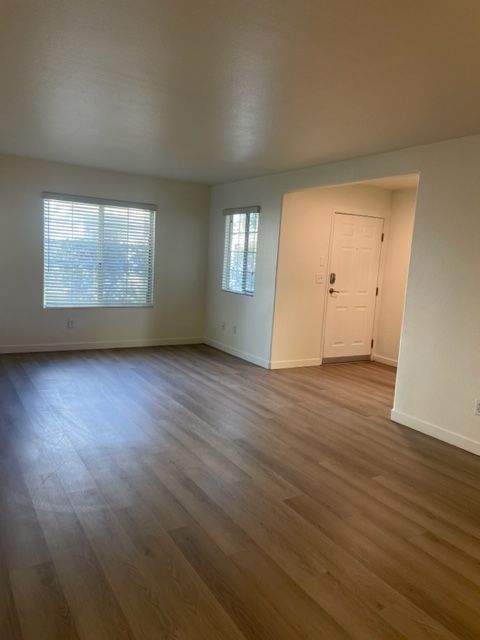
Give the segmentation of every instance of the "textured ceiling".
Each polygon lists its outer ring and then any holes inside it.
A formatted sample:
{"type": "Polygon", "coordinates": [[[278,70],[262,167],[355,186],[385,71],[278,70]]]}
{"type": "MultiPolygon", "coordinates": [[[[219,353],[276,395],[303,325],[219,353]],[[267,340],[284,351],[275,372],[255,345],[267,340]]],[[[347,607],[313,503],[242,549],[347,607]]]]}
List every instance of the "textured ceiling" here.
{"type": "Polygon", "coordinates": [[[480,75],[477,68],[480,57],[480,2],[461,0],[3,0],[0,4],[0,151],[85,165],[216,183],[480,132],[480,75]]]}

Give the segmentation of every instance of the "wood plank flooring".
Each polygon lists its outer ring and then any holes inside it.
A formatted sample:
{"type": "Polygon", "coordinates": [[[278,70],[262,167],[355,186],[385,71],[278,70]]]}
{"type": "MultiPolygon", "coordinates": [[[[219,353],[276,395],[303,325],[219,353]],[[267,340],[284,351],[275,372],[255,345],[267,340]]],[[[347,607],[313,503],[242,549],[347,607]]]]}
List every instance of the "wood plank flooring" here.
{"type": "Polygon", "coordinates": [[[478,640],[480,636],[480,459],[389,421],[395,370],[370,362],[268,372],[204,346],[0,356],[0,639],[5,640],[399,640],[478,640]]]}

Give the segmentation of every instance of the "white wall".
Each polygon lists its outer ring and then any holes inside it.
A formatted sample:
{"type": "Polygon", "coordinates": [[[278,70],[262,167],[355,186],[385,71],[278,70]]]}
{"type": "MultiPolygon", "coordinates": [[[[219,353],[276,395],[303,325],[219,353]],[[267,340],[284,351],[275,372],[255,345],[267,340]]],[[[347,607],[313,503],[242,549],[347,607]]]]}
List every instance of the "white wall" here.
{"type": "Polygon", "coordinates": [[[269,367],[273,316],[273,307],[279,224],[282,196],[282,189],[271,187],[269,179],[259,179],[251,181],[240,182],[214,187],[212,193],[209,235],[208,285],[206,317],[206,341],[212,345],[265,367],[269,367]],[[259,221],[258,242],[255,293],[252,297],[239,295],[221,290],[222,267],[224,243],[224,222],[223,209],[232,206],[255,205],[259,203],[262,207],[259,221]]]}
{"type": "Polygon", "coordinates": [[[321,267],[321,258],[328,265],[329,248],[332,222],[335,211],[380,217],[388,221],[391,209],[392,191],[372,186],[350,185],[341,187],[308,189],[285,194],[283,204],[277,273],[271,368],[316,365],[321,363],[323,328],[325,305],[325,291],[328,286],[327,266],[321,267]],[[325,273],[325,284],[317,284],[314,277],[317,272],[325,273]]]}
{"type": "Polygon", "coordinates": [[[209,187],[176,181],[138,176],[7,156],[0,157],[0,352],[93,346],[118,346],[201,341],[203,334],[209,192],[209,187]],[[43,228],[42,191],[157,203],[154,306],[150,308],[124,309],[43,309],[43,228]],[[74,330],[65,328],[68,317],[74,320],[74,330]]]}
{"type": "Polygon", "coordinates": [[[385,241],[385,260],[380,291],[375,340],[374,359],[386,364],[397,365],[407,281],[414,221],[417,189],[410,188],[393,191],[391,205],[388,230],[385,241]]]}
{"type": "Polygon", "coordinates": [[[400,422],[480,453],[480,418],[473,416],[474,399],[480,396],[480,300],[479,291],[480,271],[480,135],[413,148],[218,186],[213,189],[211,214],[207,324],[207,336],[210,341],[267,366],[270,361],[277,253],[282,197],[285,192],[316,186],[339,184],[395,175],[421,172],[406,301],[404,329],[400,349],[397,386],[393,417],[400,422]],[[261,206],[256,295],[251,299],[220,291],[223,233],[222,208],[255,203],[261,206]],[[235,336],[231,329],[234,321],[240,326],[235,336]],[[222,319],[227,322],[226,331],[221,330],[222,319]]]}

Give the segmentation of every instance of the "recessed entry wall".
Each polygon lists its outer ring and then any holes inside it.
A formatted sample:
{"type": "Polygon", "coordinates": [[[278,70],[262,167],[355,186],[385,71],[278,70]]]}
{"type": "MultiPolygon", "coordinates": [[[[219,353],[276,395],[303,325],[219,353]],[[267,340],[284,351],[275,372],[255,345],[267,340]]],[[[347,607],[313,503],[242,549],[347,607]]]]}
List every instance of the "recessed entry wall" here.
{"type": "Polygon", "coordinates": [[[417,192],[416,188],[399,189],[392,192],[391,206],[384,246],[385,251],[381,274],[381,283],[374,338],[374,359],[385,364],[396,365],[398,360],[408,274],[415,215],[417,192]]]}
{"type": "Polygon", "coordinates": [[[393,190],[364,184],[325,188],[315,188],[284,194],[278,260],[271,368],[319,365],[322,359],[323,337],[326,294],[328,287],[328,265],[332,225],[335,212],[377,217],[384,219],[385,241],[382,247],[379,276],[380,294],[378,298],[375,325],[375,354],[381,362],[396,365],[412,232],[416,188],[393,190]],[[383,296],[388,287],[389,295],[383,296]],[[385,312],[379,313],[384,304],[385,312]]]}

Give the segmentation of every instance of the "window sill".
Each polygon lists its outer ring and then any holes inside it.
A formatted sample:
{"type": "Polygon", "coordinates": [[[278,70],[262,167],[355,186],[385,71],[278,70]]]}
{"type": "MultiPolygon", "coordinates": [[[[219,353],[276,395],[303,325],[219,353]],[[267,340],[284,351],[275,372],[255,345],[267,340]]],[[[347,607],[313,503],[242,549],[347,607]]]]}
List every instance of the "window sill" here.
{"type": "Polygon", "coordinates": [[[226,289],[222,288],[222,291],[226,293],[229,293],[241,296],[249,297],[250,298],[254,297],[254,293],[236,291],[234,290],[226,289]]]}
{"type": "Polygon", "coordinates": [[[43,306],[43,309],[48,311],[52,310],[79,309],[136,309],[153,308],[155,304],[151,303],[153,304],[137,305],[75,305],[43,306]]]}

